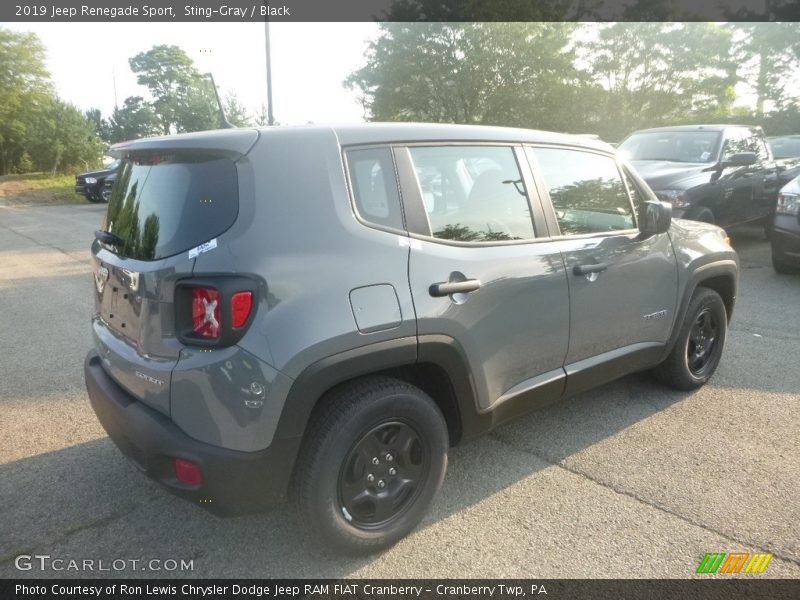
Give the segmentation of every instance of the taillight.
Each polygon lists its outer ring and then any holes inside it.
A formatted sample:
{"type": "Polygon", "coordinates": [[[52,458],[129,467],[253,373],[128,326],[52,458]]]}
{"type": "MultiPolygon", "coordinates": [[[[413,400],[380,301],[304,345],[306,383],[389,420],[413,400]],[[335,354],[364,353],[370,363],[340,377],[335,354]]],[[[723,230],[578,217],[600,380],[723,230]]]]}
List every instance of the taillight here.
{"type": "Polygon", "coordinates": [[[241,291],[233,293],[231,300],[231,322],[233,328],[242,328],[248,319],[252,308],[252,292],[248,291],[241,291]]]}
{"type": "Polygon", "coordinates": [[[220,337],[221,310],[220,294],[217,289],[202,287],[192,287],[192,329],[195,334],[207,339],[216,339],[220,337]]]}
{"type": "Polygon", "coordinates": [[[177,339],[188,346],[227,347],[236,344],[245,335],[258,307],[258,283],[248,276],[209,276],[193,278],[178,282],[175,288],[175,330],[177,339]]]}
{"type": "Polygon", "coordinates": [[[202,474],[198,465],[191,461],[184,459],[176,458],[174,465],[177,479],[183,483],[192,486],[199,486],[202,482],[202,474]]]}

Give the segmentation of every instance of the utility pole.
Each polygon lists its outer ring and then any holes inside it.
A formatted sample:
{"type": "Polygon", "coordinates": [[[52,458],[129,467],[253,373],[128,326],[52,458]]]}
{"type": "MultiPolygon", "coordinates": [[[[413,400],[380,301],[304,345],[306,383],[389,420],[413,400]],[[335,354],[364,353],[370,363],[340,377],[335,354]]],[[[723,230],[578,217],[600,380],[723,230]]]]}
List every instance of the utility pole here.
{"type": "Polygon", "coordinates": [[[271,67],[270,29],[270,25],[268,20],[265,20],[265,41],[266,63],[267,104],[268,118],[268,125],[270,126],[274,125],[274,120],[272,94],[271,67]]]}
{"type": "Polygon", "coordinates": [[[115,109],[118,109],[117,94],[116,80],[115,73],[115,69],[113,65],[112,67],[112,79],[113,85],[114,101],[114,105],[115,109]]]}

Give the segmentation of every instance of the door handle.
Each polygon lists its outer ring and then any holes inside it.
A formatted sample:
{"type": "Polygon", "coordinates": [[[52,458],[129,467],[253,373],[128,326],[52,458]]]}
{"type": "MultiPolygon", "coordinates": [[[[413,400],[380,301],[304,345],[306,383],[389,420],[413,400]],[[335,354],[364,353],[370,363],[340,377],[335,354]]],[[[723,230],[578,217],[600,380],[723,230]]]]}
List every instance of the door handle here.
{"type": "Polygon", "coordinates": [[[593,273],[599,273],[605,271],[609,266],[605,263],[597,263],[593,264],[589,264],[575,265],[573,269],[573,274],[579,276],[585,275],[593,273]]]}
{"type": "Polygon", "coordinates": [[[451,281],[435,283],[429,287],[429,292],[432,297],[443,297],[458,293],[469,293],[478,290],[481,286],[481,282],[476,279],[468,279],[463,281],[451,281]]]}

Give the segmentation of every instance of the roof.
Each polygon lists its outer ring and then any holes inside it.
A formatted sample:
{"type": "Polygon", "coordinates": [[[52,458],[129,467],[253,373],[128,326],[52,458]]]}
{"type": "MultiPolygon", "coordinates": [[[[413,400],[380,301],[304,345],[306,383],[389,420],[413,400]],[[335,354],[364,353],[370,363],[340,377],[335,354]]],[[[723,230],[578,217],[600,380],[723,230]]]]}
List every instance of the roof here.
{"type": "Polygon", "coordinates": [[[574,135],[529,129],[474,125],[416,123],[363,123],[350,125],[335,125],[331,126],[342,145],[393,142],[418,142],[447,140],[452,141],[544,143],[573,145],[604,150],[612,150],[610,146],[604,142],[581,135],[574,135]]]}
{"type": "Polygon", "coordinates": [[[120,156],[131,150],[194,148],[220,148],[244,154],[252,147],[259,135],[268,137],[273,131],[285,135],[293,130],[333,132],[341,145],[439,141],[537,143],[564,144],[613,152],[613,147],[598,139],[593,139],[585,135],[574,135],[518,128],[468,125],[416,123],[361,123],[359,124],[283,126],[258,128],[236,128],[148,138],[116,144],[108,152],[113,156],[120,156]]]}

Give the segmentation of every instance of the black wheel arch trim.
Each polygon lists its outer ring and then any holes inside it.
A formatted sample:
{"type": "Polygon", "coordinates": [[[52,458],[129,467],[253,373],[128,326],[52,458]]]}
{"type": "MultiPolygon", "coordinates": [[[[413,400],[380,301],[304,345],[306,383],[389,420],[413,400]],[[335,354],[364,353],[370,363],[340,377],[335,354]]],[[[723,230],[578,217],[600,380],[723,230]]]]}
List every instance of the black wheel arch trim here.
{"type": "MultiPolygon", "coordinates": [[[[295,439],[300,440],[304,436],[313,410],[323,395],[335,386],[357,378],[381,372],[428,363],[440,368],[447,374],[453,395],[457,403],[458,440],[476,436],[492,427],[492,413],[480,414],[477,409],[474,385],[468,369],[465,356],[456,340],[444,335],[412,336],[378,342],[326,357],[308,366],[294,381],[287,395],[275,432],[275,440],[295,439]]],[[[291,458],[293,464],[297,454],[291,458]]],[[[299,453],[300,444],[296,446],[299,453]]]]}
{"type": "Polygon", "coordinates": [[[738,281],[738,263],[733,259],[724,259],[701,265],[694,269],[688,279],[678,305],[672,331],[663,353],[662,360],[668,356],[675,344],[691,300],[696,288],[713,279],[722,277],[728,279],[731,287],[731,297],[726,304],[727,318],[730,322],[737,295],[738,281]]]}

